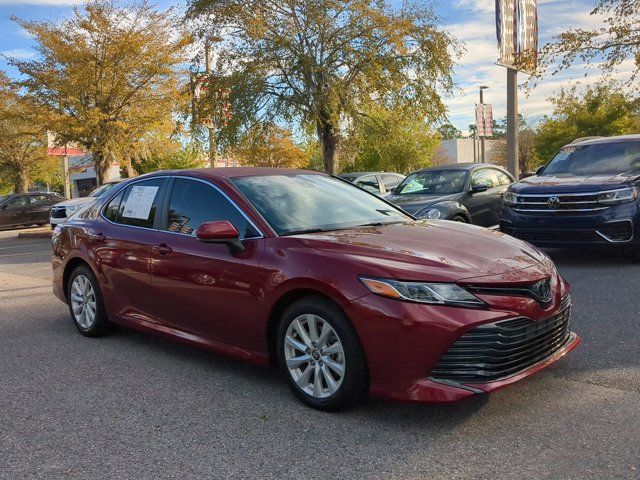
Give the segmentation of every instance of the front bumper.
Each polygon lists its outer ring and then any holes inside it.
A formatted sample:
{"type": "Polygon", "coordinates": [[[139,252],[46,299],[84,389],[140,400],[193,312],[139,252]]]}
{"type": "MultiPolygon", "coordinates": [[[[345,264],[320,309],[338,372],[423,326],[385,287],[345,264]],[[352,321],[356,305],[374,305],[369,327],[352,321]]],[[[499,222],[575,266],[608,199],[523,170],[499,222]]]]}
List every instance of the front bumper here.
{"type": "Polygon", "coordinates": [[[640,211],[637,201],[623,204],[616,205],[600,211],[584,213],[566,213],[559,211],[552,213],[526,213],[518,212],[505,205],[502,210],[500,225],[500,230],[505,233],[538,246],[604,245],[611,246],[618,246],[631,245],[640,243],[640,211]]]}
{"type": "Polygon", "coordinates": [[[537,358],[535,363],[527,365],[502,377],[485,382],[469,381],[452,381],[432,378],[432,372],[449,349],[466,333],[481,325],[524,317],[534,321],[543,320],[558,314],[563,307],[561,298],[568,294],[568,287],[563,281],[551,306],[546,309],[530,298],[489,295],[478,295],[490,305],[491,309],[470,309],[402,302],[384,298],[372,294],[353,301],[348,313],[361,340],[369,368],[371,395],[394,400],[420,402],[452,402],[483,393],[495,391],[531,375],[556,361],[577,346],[580,340],[575,333],[569,332],[564,342],[543,358],[537,358]]]}

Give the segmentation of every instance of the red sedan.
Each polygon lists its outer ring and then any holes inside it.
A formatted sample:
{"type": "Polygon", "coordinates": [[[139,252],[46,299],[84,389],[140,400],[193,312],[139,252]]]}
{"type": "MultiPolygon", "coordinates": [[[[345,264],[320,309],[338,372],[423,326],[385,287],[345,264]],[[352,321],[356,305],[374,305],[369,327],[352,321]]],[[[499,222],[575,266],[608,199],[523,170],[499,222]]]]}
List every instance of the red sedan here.
{"type": "Polygon", "coordinates": [[[77,329],[85,336],[101,336],[117,324],[159,334],[247,361],[263,364],[277,363],[296,395],[314,408],[337,409],[368,393],[390,399],[443,403],[495,390],[534,373],[576,347],[580,339],[568,329],[571,305],[569,289],[549,258],[528,244],[495,231],[448,221],[417,221],[390,204],[339,179],[313,172],[277,169],[228,168],[154,173],[122,183],[109,194],[55,229],[53,236],[54,293],[68,305],[77,329]]]}

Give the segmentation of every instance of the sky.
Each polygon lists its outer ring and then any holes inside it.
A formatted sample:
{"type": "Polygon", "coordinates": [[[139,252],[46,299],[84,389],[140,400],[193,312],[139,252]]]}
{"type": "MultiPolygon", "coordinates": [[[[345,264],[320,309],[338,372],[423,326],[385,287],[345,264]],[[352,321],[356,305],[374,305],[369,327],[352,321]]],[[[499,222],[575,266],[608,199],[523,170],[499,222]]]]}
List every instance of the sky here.
{"type": "MultiPolygon", "coordinates": [[[[474,123],[474,107],[478,99],[478,87],[483,84],[489,87],[484,93],[484,101],[493,105],[495,119],[502,119],[506,114],[506,69],[497,65],[497,46],[495,28],[494,0],[440,0],[434,2],[447,30],[464,43],[465,51],[456,66],[454,76],[457,86],[452,95],[446,99],[449,120],[461,131],[466,132],[470,124],[474,123]]],[[[70,14],[77,0],[0,0],[0,55],[29,59],[35,56],[32,39],[10,19],[14,16],[24,19],[61,19],[70,14]]],[[[601,19],[590,15],[594,0],[538,0],[538,9],[540,45],[546,43],[554,36],[570,27],[590,28],[601,24],[601,19]]],[[[556,76],[546,78],[531,92],[521,87],[519,97],[519,112],[532,122],[553,111],[548,98],[560,89],[578,81],[584,85],[598,81],[601,76],[597,69],[588,70],[582,65],[576,65],[556,76]]],[[[17,72],[8,66],[5,58],[0,57],[0,68],[11,76],[16,76],[17,72]]],[[[622,80],[629,75],[634,65],[629,62],[620,69],[618,75],[622,80]]],[[[162,9],[177,4],[164,0],[154,2],[162,9]]],[[[523,85],[528,77],[521,73],[518,82],[523,85]]]]}

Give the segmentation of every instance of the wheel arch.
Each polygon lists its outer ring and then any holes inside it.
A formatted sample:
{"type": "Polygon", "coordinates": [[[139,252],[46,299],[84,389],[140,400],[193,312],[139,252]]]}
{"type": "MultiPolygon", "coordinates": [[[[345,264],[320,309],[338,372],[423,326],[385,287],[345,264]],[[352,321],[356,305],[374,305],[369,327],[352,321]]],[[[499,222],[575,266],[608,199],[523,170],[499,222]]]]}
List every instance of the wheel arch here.
{"type": "Polygon", "coordinates": [[[341,303],[330,295],[320,289],[306,286],[291,289],[280,295],[273,305],[268,316],[265,335],[266,337],[269,360],[269,365],[275,365],[277,362],[276,337],[279,322],[283,314],[290,305],[299,300],[306,297],[320,297],[330,302],[342,311],[357,336],[357,332],[346,310],[341,303]]]}
{"type": "Polygon", "coordinates": [[[64,295],[68,300],[68,285],[69,279],[72,273],[77,267],[81,266],[85,266],[97,277],[96,273],[89,263],[81,257],[74,257],[68,261],[65,265],[63,273],[62,284],[64,295]]]}

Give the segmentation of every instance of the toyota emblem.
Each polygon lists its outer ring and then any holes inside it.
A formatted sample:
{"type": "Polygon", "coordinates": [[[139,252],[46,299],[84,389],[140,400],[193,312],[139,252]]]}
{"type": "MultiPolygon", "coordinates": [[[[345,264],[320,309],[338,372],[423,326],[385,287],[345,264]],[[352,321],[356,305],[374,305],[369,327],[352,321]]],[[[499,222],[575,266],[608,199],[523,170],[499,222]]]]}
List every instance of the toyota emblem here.
{"type": "Polygon", "coordinates": [[[552,209],[557,209],[560,205],[560,200],[558,197],[554,196],[552,197],[550,197],[547,202],[548,207],[552,209]]]}
{"type": "Polygon", "coordinates": [[[534,294],[543,305],[551,302],[552,298],[552,294],[551,283],[549,278],[542,280],[533,285],[531,289],[534,294]]]}

